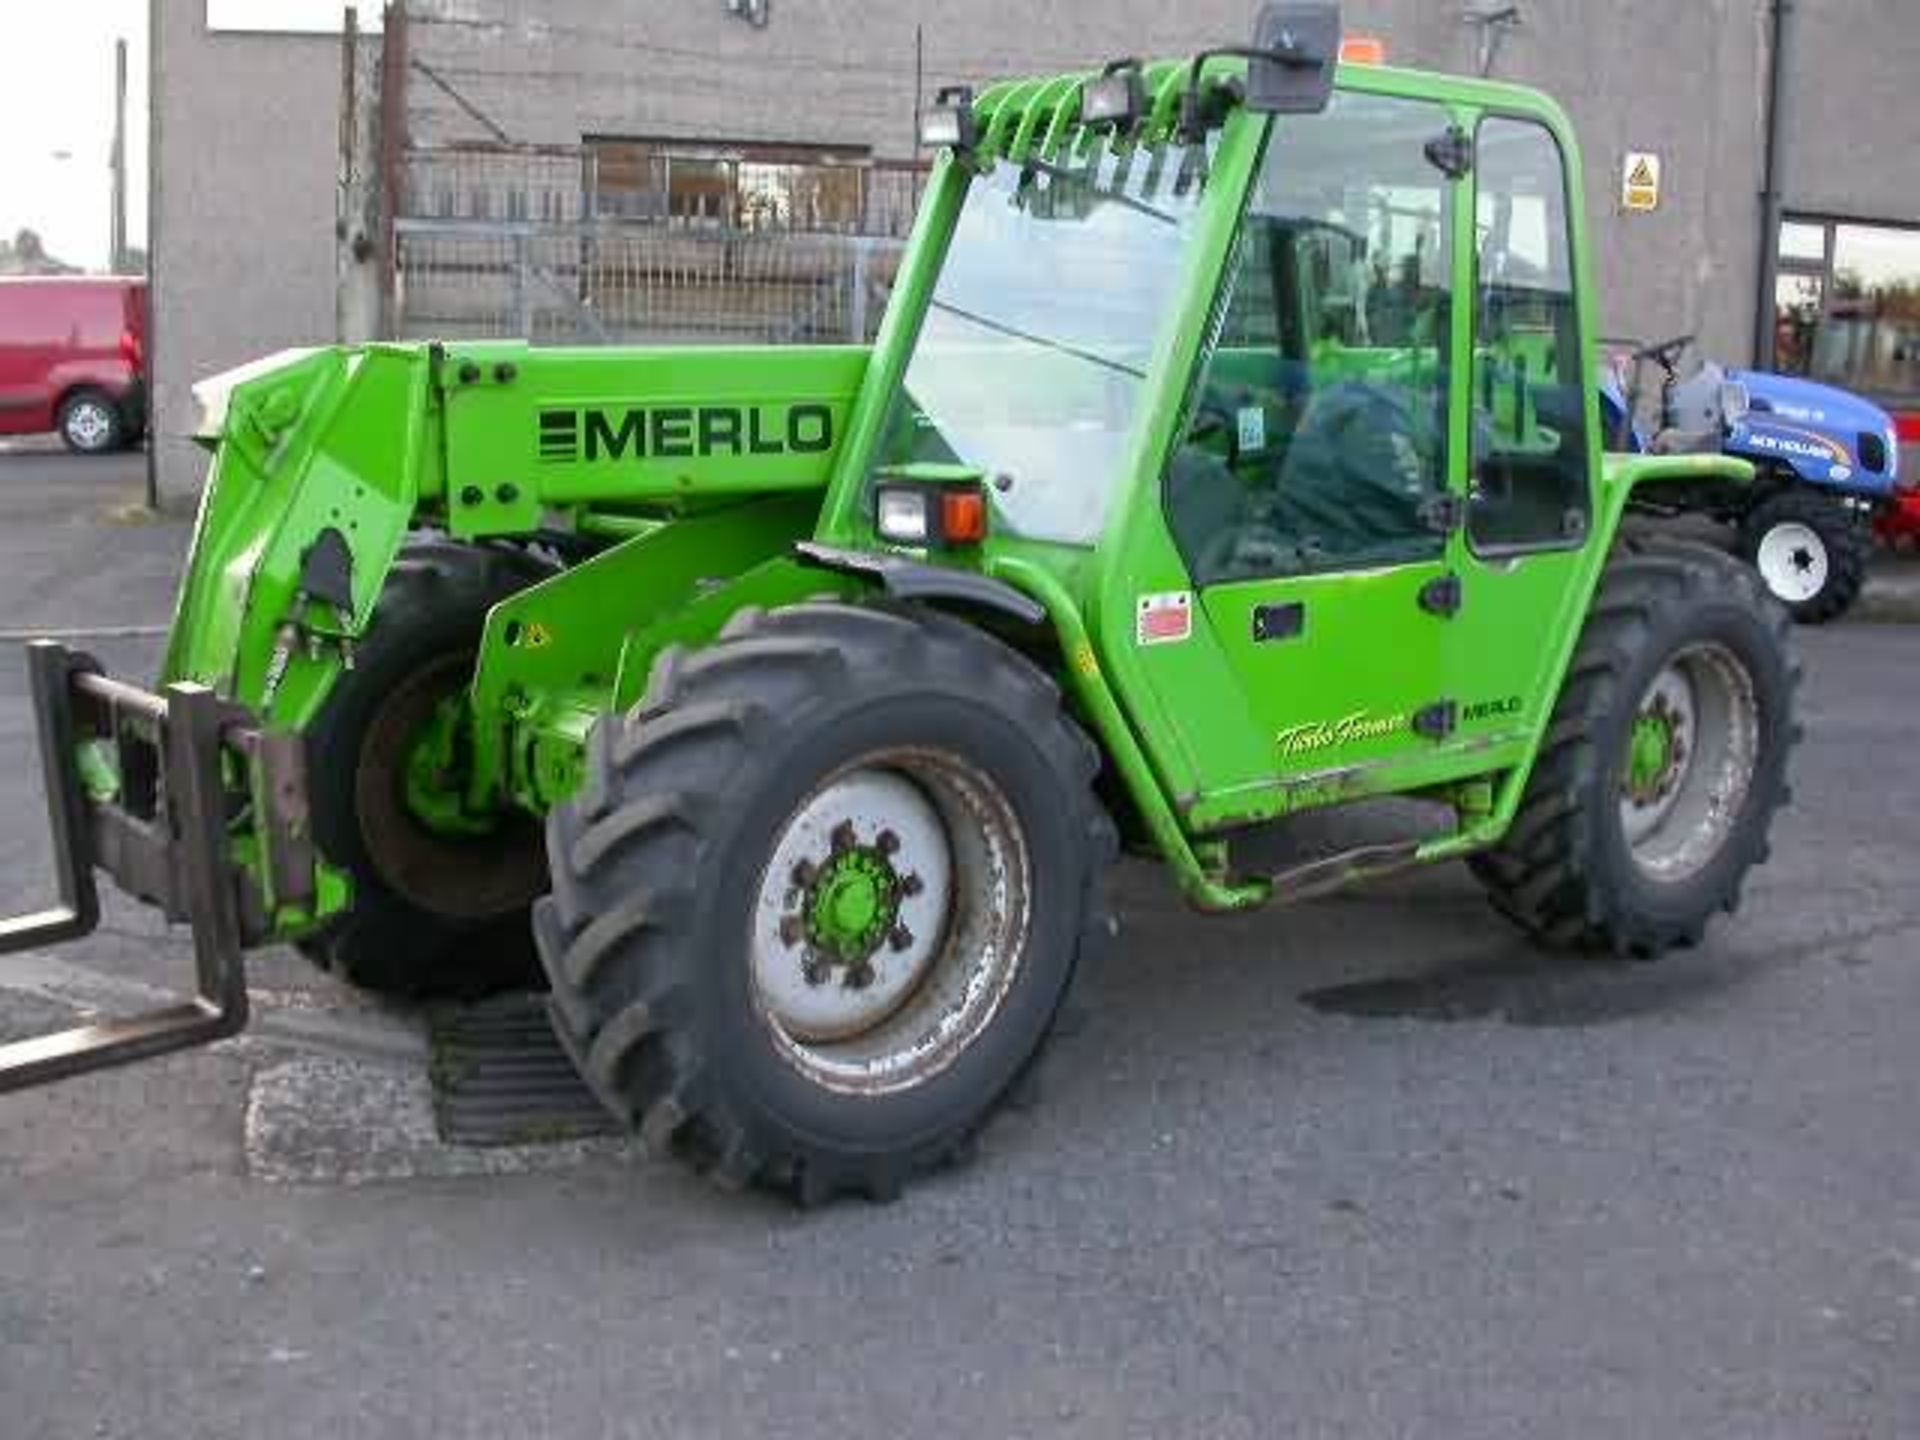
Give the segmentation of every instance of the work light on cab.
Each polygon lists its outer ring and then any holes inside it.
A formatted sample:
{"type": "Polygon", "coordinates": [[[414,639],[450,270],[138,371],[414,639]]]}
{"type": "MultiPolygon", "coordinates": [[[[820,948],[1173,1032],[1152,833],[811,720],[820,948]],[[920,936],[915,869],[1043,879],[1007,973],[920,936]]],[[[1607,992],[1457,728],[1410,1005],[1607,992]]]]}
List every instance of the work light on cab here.
{"type": "Polygon", "coordinates": [[[987,507],[980,472],[972,467],[928,464],[912,464],[885,469],[875,491],[875,522],[878,535],[889,543],[929,548],[945,548],[976,545],[985,540],[987,507]]]}
{"type": "Polygon", "coordinates": [[[1088,127],[1109,127],[1122,133],[1131,133],[1146,110],[1146,94],[1141,62],[1135,58],[1114,60],[1107,65],[1100,76],[1084,83],[1081,104],[1081,119],[1088,127]]]}
{"type": "Polygon", "coordinates": [[[977,141],[977,123],[974,113],[974,92],[969,86],[946,87],[938,91],[932,105],[922,112],[920,126],[921,144],[932,149],[948,148],[963,153],[973,149],[977,141]]]}

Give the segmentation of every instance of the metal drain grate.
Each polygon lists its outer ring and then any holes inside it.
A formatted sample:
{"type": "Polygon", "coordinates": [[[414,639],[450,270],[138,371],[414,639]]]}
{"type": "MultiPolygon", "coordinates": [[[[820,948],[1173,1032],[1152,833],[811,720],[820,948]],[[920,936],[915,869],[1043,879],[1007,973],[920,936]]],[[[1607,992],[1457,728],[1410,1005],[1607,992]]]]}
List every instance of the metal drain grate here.
{"type": "Polygon", "coordinates": [[[620,1128],[581,1081],[571,1061],[552,1032],[543,994],[518,994],[442,1011],[431,1020],[431,1076],[436,1125],[444,1142],[477,1146],[527,1145],[617,1133],[620,1128]]]}

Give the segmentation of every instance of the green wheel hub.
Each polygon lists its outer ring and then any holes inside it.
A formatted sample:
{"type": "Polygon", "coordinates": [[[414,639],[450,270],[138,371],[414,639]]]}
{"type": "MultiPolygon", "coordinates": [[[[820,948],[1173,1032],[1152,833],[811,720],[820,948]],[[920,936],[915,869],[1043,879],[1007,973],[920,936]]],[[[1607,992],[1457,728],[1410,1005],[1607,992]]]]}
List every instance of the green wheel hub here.
{"type": "Polygon", "coordinates": [[[783,939],[805,946],[803,966],[808,984],[824,984],[836,968],[844,971],[842,984],[852,989],[863,989],[874,980],[873,958],[884,944],[897,952],[905,949],[914,939],[901,920],[901,901],[918,894],[922,883],[916,874],[901,874],[892,863],[901,842],[891,830],[883,829],[868,844],[861,844],[854,824],[844,821],[832,831],[829,854],[819,864],[805,858],[795,864],[790,877],[795,904],[782,922],[783,939]]]}
{"type": "Polygon", "coordinates": [[[864,958],[875,950],[891,928],[898,911],[897,899],[901,882],[879,847],[855,847],[834,854],[811,886],[812,900],[806,915],[810,940],[849,961],[864,958]]]}
{"type": "Polygon", "coordinates": [[[1686,756],[1686,745],[1681,733],[1681,717],[1665,695],[1657,693],[1635,719],[1631,736],[1625,789],[1630,799],[1643,805],[1656,803],[1670,792],[1683,767],[1686,756]]]}
{"type": "Polygon", "coordinates": [[[453,838],[475,838],[493,834],[498,828],[498,816],[477,814],[466,808],[464,791],[467,769],[463,731],[466,708],[466,695],[461,691],[441,699],[430,718],[409,743],[404,763],[404,798],[408,810],[430,833],[453,838]]]}

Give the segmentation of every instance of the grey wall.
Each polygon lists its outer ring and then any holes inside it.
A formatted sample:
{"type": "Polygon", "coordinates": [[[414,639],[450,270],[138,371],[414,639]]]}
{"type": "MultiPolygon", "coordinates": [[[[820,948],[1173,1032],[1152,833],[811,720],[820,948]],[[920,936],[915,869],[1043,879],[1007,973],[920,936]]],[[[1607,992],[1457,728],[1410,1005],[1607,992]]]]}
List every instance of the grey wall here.
{"type": "MultiPolygon", "coordinates": [[[[758,30],[728,16],[719,0],[665,6],[633,0],[431,0],[414,31],[413,47],[516,140],[576,143],[584,133],[868,144],[883,156],[911,154],[915,25],[924,27],[927,86],[1080,65],[1113,54],[1171,54],[1245,36],[1255,7],[1249,0],[1108,0],[1098,5],[1052,0],[973,0],[964,6],[921,0],[774,0],[771,24],[758,30]]],[[[1715,354],[1745,359],[1750,342],[1765,49],[1764,0],[1612,0],[1599,23],[1588,0],[1523,0],[1524,25],[1504,38],[1493,74],[1548,89],[1569,107],[1587,155],[1587,194],[1607,332],[1649,336],[1696,329],[1715,354]],[[1655,215],[1622,216],[1617,203],[1626,150],[1657,149],[1665,158],[1665,202],[1655,215]]],[[[1478,32],[1463,22],[1464,5],[1426,0],[1348,0],[1347,30],[1382,35],[1395,63],[1469,72],[1478,64],[1478,32]]],[[[485,132],[443,93],[416,84],[409,108],[414,135],[423,141],[482,137],[485,132]]]]}
{"type": "MultiPolygon", "coordinates": [[[[1178,53],[1248,32],[1254,0],[968,0],[772,0],[772,24],[759,30],[728,16],[720,0],[413,0],[412,48],[517,140],[575,142],[585,133],[861,144],[894,158],[911,153],[915,25],[924,29],[928,92],[942,83],[1077,66],[1113,54],[1178,53]]],[[[1548,89],[1568,106],[1582,141],[1604,331],[1649,337],[1696,330],[1715,356],[1748,359],[1759,258],[1760,163],[1770,0],[1519,0],[1525,24],[1505,38],[1493,74],[1548,89]],[[1664,157],[1664,205],[1652,216],[1619,213],[1620,164],[1629,149],[1656,149],[1664,157]]],[[[282,345],[331,339],[338,46],[333,39],[205,35],[198,0],[155,6],[156,390],[166,489],[191,487],[198,467],[180,459],[191,379],[282,345]]],[[[1798,0],[1785,179],[1788,207],[1920,222],[1920,29],[1915,0],[1798,0]]],[[[1347,0],[1347,29],[1384,36],[1394,62],[1467,72],[1477,63],[1476,32],[1463,22],[1464,0],[1347,0]]],[[[408,98],[415,139],[483,138],[485,129],[418,77],[408,98]]]]}
{"type": "Polygon", "coordinates": [[[207,35],[200,0],[169,0],[152,6],[154,163],[152,196],[154,441],[163,500],[193,494],[204,472],[203,456],[186,438],[193,422],[190,387],[196,379],[290,345],[327,342],[334,336],[335,202],[338,142],[339,42],[322,37],[207,35]]]}
{"type": "Polygon", "coordinates": [[[1789,71],[1786,88],[1788,129],[1782,159],[1787,209],[1872,219],[1920,222],[1920,4],[1913,0],[1796,0],[1789,47],[1789,71]]]}

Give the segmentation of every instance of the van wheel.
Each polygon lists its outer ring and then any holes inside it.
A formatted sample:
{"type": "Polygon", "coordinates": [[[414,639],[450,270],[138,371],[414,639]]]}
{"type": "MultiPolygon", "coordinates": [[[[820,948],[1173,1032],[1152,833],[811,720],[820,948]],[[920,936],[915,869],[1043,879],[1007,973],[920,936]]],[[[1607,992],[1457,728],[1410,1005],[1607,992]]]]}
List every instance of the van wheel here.
{"type": "Polygon", "coordinates": [[[127,427],[117,405],[101,391],[79,390],[68,396],[61,405],[58,418],[59,435],[69,450],[81,454],[105,454],[119,449],[126,441],[127,427]]]}

